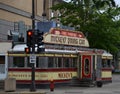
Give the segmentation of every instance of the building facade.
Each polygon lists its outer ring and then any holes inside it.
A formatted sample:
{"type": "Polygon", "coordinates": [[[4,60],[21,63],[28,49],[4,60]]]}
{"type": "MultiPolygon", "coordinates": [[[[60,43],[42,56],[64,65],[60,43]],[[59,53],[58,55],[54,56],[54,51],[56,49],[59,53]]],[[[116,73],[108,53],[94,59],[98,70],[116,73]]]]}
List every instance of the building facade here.
{"type": "MultiPolygon", "coordinates": [[[[0,18],[0,39],[1,41],[6,40],[8,39],[8,35],[12,34],[11,33],[11,32],[17,35],[24,35],[25,37],[25,31],[31,28],[32,24],[31,15],[32,17],[32,0],[0,0],[0,15],[1,13],[0,18]]],[[[52,16],[53,16],[52,10],[50,10],[50,7],[54,6],[52,5],[60,2],[63,0],[34,0],[35,6],[35,18],[36,20],[34,21],[44,21],[44,19],[49,21],[51,17],[52,16]],[[46,14],[46,16],[44,15],[42,14],[46,14]],[[44,16],[46,17],[43,17],[44,16]]]]}

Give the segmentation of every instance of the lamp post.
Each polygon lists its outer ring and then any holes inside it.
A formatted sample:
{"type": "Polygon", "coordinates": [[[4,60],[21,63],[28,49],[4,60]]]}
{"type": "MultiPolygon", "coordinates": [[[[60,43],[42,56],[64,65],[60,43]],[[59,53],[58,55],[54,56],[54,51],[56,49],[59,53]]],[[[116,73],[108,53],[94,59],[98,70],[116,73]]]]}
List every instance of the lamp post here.
{"type": "MultiPolygon", "coordinates": [[[[32,21],[32,28],[33,36],[32,45],[33,43],[32,48],[31,57],[32,55],[35,56],[35,2],[36,1],[32,0],[32,17],[31,15],[32,21]]],[[[31,84],[30,91],[36,91],[35,78],[35,65],[36,61],[35,63],[31,63],[32,67],[31,76],[31,84]]],[[[45,10],[45,6],[46,0],[42,0],[44,1],[43,4],[44,2],[43,7],[43,12],[42,16],[45,17],[46,15],[45,10]]]]}
{"type": "MultiPolygon", "coordinates": [[[[35,8],[34,10],[35,6],[34,0],[32,0],[32,18],[31,16],[32,20],[32,28],[33,34],[33,38],[32,42],[33,42],[32,49],[32,53],[34,56],[35,52],[35,37],[34,33],[35,29],[35,8]]],[[[31,84],[30,91],[36,91],[35,80],[35,65],[36,61],[35,63],[31,63],[32,67],[31,76],[31,84]]]]}
{"type": "Polygon", "coordinates": [[[43,18],[43,22],[46,16],[45,10],[46,0],[44,0],[43,3],[43,12],[42,14],[43,18]]]}

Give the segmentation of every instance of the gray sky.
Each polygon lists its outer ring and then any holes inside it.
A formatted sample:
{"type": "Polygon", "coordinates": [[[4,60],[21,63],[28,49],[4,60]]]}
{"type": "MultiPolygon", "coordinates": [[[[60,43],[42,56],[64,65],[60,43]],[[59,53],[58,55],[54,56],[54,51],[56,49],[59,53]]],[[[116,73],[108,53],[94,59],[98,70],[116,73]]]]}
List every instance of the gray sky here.
{"type": "Polygon", "coordinates": [[[116,4],[120,6],[120,0],[115,0],[116,4]]]}
{"type": "MultiPolygon", "coordinates": [[[[113,0],[117,3],[116,4],[120,6],[120,0],[113,0]]],[[[66,1],[71,1],[69,0],[63,0],[66,1]]]]}

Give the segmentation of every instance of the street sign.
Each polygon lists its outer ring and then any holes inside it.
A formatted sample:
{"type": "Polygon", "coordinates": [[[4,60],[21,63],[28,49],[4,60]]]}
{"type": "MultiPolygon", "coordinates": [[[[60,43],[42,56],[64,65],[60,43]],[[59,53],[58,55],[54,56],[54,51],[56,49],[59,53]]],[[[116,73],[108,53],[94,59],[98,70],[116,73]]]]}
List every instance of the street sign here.
{"type": "Polygon", "coordinates": [[[30,63],[36,63],[36,55],[34,54],[30,54],[30,63]]]}

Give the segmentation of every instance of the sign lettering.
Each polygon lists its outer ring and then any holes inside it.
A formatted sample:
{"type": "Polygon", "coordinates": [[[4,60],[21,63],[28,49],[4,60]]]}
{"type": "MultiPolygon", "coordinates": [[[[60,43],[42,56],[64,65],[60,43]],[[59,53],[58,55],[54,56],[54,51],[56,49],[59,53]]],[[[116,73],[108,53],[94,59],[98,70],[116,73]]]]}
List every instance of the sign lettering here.
{"type": "Polygon", "coordinates": [[[55,36],[51,36],[51,42],[59,43],[63,43],[62,44],[66,42],[66,37],[61,37],[55,36]]]}
{"type": "Polygon", "coordinates": [[[72,73],[58,73],[58,78],[72,78],[72,73]]]}
{"type": "Polygon", "coordinates": [[[75,38],[63,36],[58,36],[52,35],[51,37],[51,41],[49,42],[54,43],[62,44],[71,45],[79,45],[77,46],[85,45],[85,40],[83,39],[77,38],[73,37],[75,38]]]}

